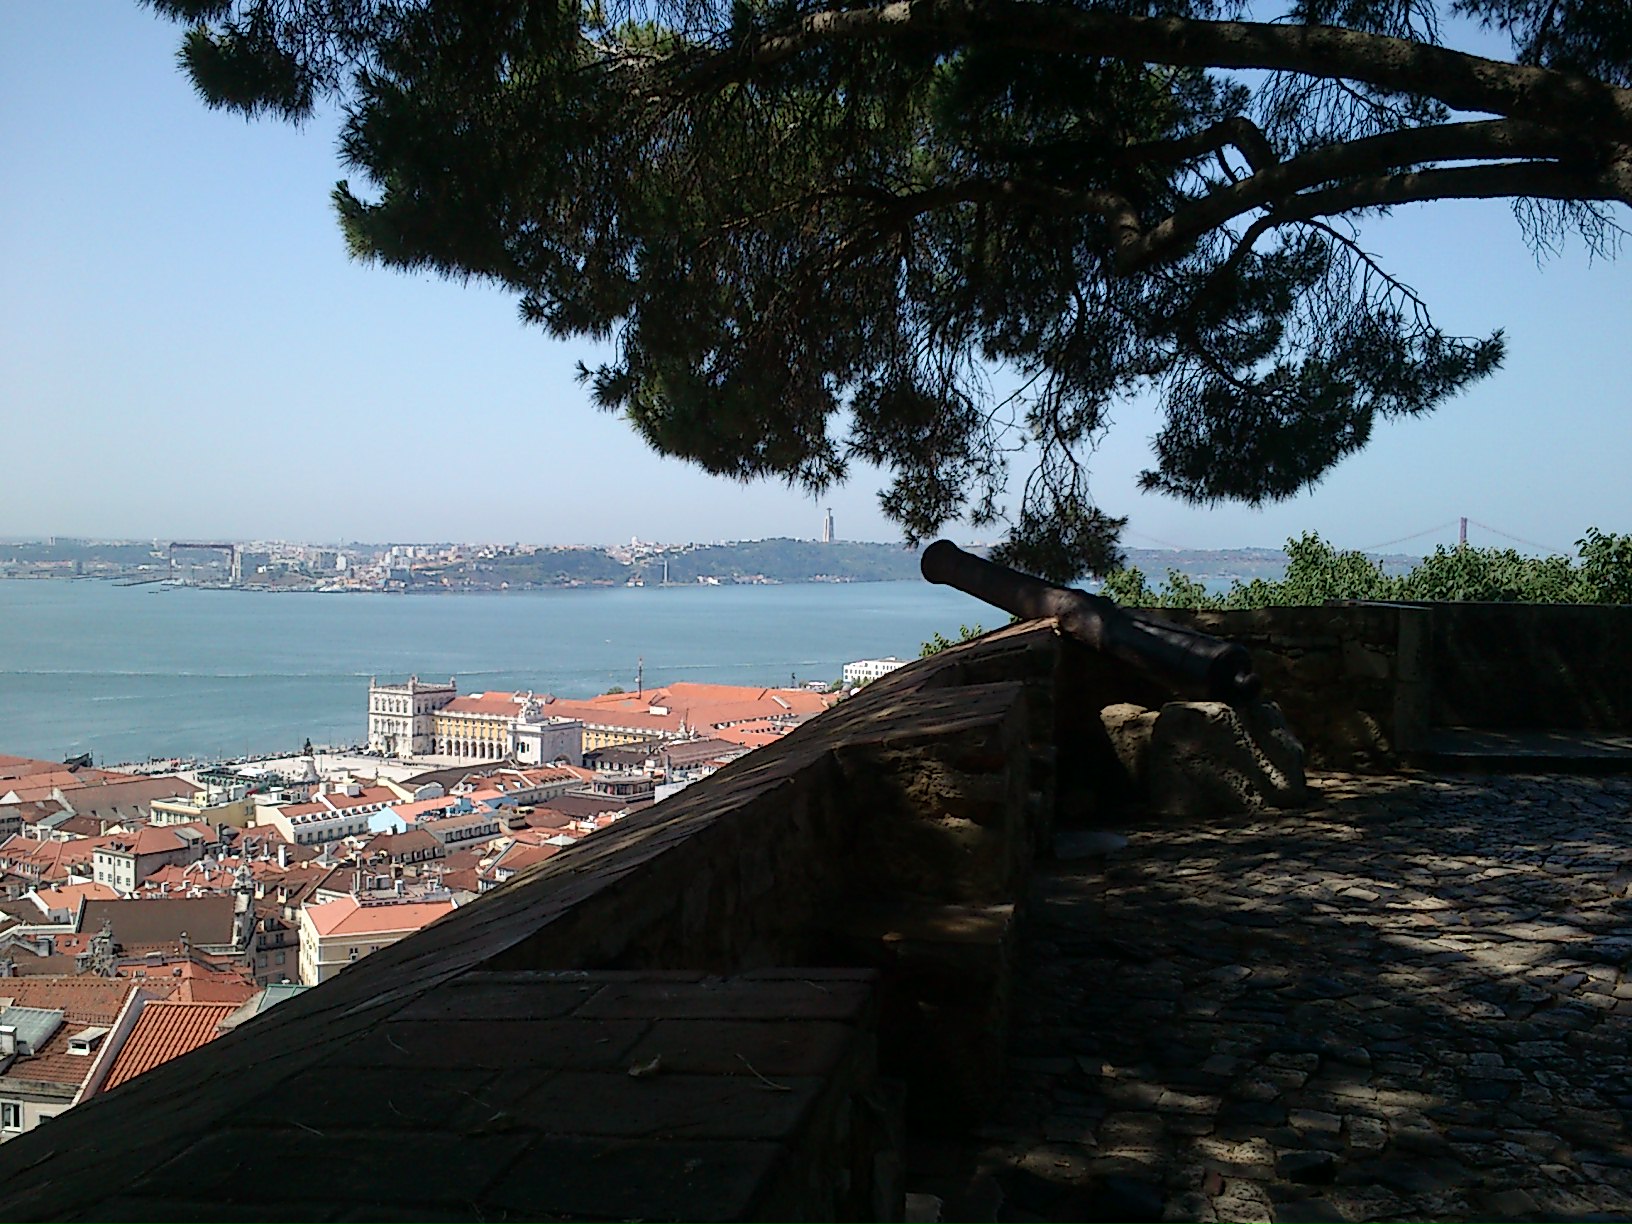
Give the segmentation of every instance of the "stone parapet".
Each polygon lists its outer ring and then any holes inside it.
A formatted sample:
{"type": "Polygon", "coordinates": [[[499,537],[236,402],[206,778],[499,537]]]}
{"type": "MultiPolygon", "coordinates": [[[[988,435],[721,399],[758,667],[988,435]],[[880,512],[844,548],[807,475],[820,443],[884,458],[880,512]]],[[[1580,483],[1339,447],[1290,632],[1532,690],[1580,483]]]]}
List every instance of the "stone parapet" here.
{"type": "Polygon", "coordinates": [[[1574,731],[1605,734],[1632,733],[1632,654],[1624,646],[1632,631],[1632,606],[1447,602],[1439,603],[1335,603],[1322,606],[1223,611],[1151,610],[1151,615],[1235,641],[1250,649],[1268,695],[1280,705],[1317,767],[1385,770],[1426,749],[1436,728],[1464,728],[1492,731],[1574,731]]]}
{"type": "Polygon", "coordinates": [[[1315,767],[1385,770],[1422,745],[1428,729],[1429,663],[1427,644],[1433,612],[1425,607],[1401,604],[1336,604],[1317,607],[1285,607],[1224,611],[1150,610],[1150,615],[1234,641],[1248,647],[1267,696],[1279,706],[1315,767]]]}
{"type": "Polygon", "coordinates": [[[475,972],[448,981],[276,1075],[250,1068],[211,1079],[204,1060],[179,1060],[53,1122],[46,1145],[0,1184],[0,1211],[5,1217],[152,1220],[293,1219],[398,1219],[890,1220],[902,1217],[899,1099],[877,1076],[874,973],[855,970],[786,969],[723,979],[683,973],[475,972]],[[116,1179],[98,1174],[99,1155],[116,1138],[129,1170],[116,1179]],[[168,1107],[178,1081],[190,1087],[186,1108],[168,1107]]]}

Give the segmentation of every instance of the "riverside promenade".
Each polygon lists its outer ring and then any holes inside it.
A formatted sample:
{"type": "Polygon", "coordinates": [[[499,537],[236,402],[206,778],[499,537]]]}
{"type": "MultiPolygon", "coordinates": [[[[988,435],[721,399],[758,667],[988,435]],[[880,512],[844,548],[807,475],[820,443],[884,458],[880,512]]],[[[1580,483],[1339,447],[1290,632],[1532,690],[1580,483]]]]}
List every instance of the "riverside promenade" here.
{"type": "Polygon", "coordinates": [[[1175,1219],[1189,1220],[1632,1219],[1632,780],[1614,776],[1314,775],[1309,809],[1272,816],[1122,825],[1126,845],[1097,834],[1062,833],[1055,861],[1039,864],[1021,963],[1007,1100],[974,1143],[919,1141],[908,1154],[909,1218],[1009,1220],[1175,1219]]]}

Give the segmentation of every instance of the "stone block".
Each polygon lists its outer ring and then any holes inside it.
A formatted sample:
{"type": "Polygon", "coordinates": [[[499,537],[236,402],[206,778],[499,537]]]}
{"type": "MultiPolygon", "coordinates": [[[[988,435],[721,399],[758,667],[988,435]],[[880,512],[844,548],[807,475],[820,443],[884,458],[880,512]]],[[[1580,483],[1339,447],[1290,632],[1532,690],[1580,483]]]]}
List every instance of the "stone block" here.
{"type": "Polygon", "coordinates": [[[1343,668],[1346,675],[1367,679],[1384,680],[1391,678],[1394,664],[1389,654],[1381,650],[1370,648],[1355,640],[1346,640],[1342,648],[1343,668]]]}
{"type": "Polygon", "coordinates": [[[1149,748],[1158,714],[1141,706],[1128,703],[1117,703],[1104,708],[1100,714],[1103,726],[1122,769],[1137,791],[1143,792],[1146,782],[1146,766],[1149,748]]]}
{"type": "Polygon", "coordinates": [[[1196,815],[1300,807],[1306,802],[1302,747],[1273,703],[1260,703],[1239,709],[1217,702],[1186,702],[1165,704],[1154,723],[1146,763],[1150,801],[1153,810],[1170,815],[1196,815]]]}
{"type": "Polygon", "coordinates": [[[916,1124],[934,1129],[966,1124],[979,1117],[997,1101],[1003,1084],[1011,1001],[1015,927],[1013,906],[953,906],[906,901],[849,907],[832,932],[837,955],[877,966],[881,975],[879,1033],[882,1073],[906,1081],[908,1110],[916,1124]]]}
{"type": "Polygon", "coordinates": [[[952,903],[1005,902],[1021,894],[1037,848],[1034,826],[1046,813],[1029,802],[1029,724],[1023,687],[997,684],[921,696],[869,724],[866,733],[840,743],[833,753],[843,780],[833,798],[854,816],[854,853],[849,884],[861,895],[910,894],[952,903]]]}

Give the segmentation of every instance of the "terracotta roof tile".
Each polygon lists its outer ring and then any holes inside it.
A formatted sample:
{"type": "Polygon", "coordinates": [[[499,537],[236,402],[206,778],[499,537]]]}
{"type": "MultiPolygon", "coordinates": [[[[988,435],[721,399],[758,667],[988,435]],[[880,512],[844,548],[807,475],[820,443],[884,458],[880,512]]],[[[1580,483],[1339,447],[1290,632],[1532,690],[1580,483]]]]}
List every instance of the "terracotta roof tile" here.
{"type": "Polygon", "coordinates": [[[343,793],[331,793],[308,803],[287,805],[278,809],[284,816],[293,818],[306,815],[326,815],[345,812],[355,808],[376,804],[395,805],[401,798],[396,792],[386,787],[361,788],[359,795],[351,796],[343,793]]]}
{"type": "Polygon", "coordinates": [[[2,1084],[7,1078],[65,1084],[83,1084],[95,1058],[67,1053],[70,1036],[88,1027],[111,1027],[139,983],[113,978],[82,976],[30,976],[5,979],[0,985],[17,1006],[63,1010],[64,1023],[35,1056],[17,1059],[0,1078],[2,1084]]]}
{"type": "Polygon", "coordinates": [[[514,692],[495,692],[459,696],[451,702],[435,711],[435,715],[456,714],[482,714],[506,716],[515,716],[521,708],[522,695],[514,692]]]}
{"type": "Polygon", "coordinates": [[[108,1091],[149,1070],[206,1044],[217,1036],[217,1026],[245,1000],[234,1002],[150,1002],[143,1009],[125,1044],[112,1065],[101,1090],[108,1091]]]}
{"type": "Polygon", "coordinates": [[[305,913],[320,935],[357,935],[418,930],[455,909],[452,900],[429,902],[407,902],[372,905],[363,905],[350,896],[330,902],[306,907],[305,913]]]}
{"type": "Polygon", "coordinates": [[[492,870],[497,871],[501,869],[518,872],[536,863],[547,860],[560,852],[561,847],[549,844],[535,845],[518,841],[503,853],[493,864],[492,870]]]}

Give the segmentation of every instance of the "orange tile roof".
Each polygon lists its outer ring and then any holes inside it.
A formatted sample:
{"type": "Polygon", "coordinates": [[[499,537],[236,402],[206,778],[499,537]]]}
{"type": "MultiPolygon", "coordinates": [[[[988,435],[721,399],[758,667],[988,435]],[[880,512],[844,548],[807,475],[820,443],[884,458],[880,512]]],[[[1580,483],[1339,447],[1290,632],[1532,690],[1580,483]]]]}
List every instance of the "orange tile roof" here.
{"type": "Polygon", "coordinates": [[[438,812],[456,805],[460,800],[460,796],[446,795],[439,797],[392,805],[391,810],[394,814],[406,822],[412,824],[428,813],[438,812]]]}
{"type": "Polygon", "coordinates": [[[70,777],[78,780],[78,784],[89,784],[104,781],[123,781],[139,776],[115,771],[91,768],[71,769],[60,762],[47,761],[23,757],[0,754],[0,782],[12,779],[49,774],[66,774],[70,777]]]}
{"type": "Polygon", "coordinates": [[[37,890],[38,899],[50,909],[63,908],[76,911],[81,899],[102,900],[118,900],[118,893],[106,884],[94,882],[88,882],[37,890]]]}
{"type": "Polygon", "coordinates": [[[215,891],[229,891],[236,885],[236,870],[221,864],[213,864],[207,859],[184,865],[168,864],[144,879],[139,887],[142,893],[164,895],[196,888],[215,891]]]}
{"type": "Polygon", "coordinates": [[[512,831],[508,835],[518,844],[537,846],[549,845],[551,838],[560,836],[566,823],[566,817],[557,817],[558,824],[551,826],[532,826],[512,831]]]}
{"type": "Polygon", "coordinates": [[[188,1002],[158,1001],[146,1003],[123,1048],[115,1059],[101,1090],[108,1091],[149,1070],[206,1044],[218,1035],[217,1026],[245,1000],[237,1002],[188,1002]]]}
{"type": "Polygon", "coordinates": [[[522,696],[514,692],[487,692],[461,696],[435,711],[435,715],[460,714],[481,714],[505,716],[514,716],[520,711],[522,696]]]}
{"type": "Polygon", "coordinates": [[[518,840],[493,863],[492,870],[504,869],[516,872],[553,857],[560,852],[561,847],[548,844],[528,844],[518,840]]]}
{"type": "Polygon", "coordinates": [[[66,793],[86,785],[73,775],[65,772],[48,774],[31,774],[20,780],[0,782],[0,795],[14,794],[20,802],[40,801],[52,798],[54,791],[60,790],[66,793]]]}
{"type": "Polygon", "coordinates": [[[461,849],[448,854],[441,861],[443,872],[477,868],[485,854],[484,848],[476,847],[461,849]]]}
{"type": "Polygon", "coordinates": [[[200,792],[203,788],[176,775],[157,775],[132,777],[80,787],[70,794],[69,802],[78,814],[93,814],[107,807],[148,803],[155,799],[183,797],[200,792]]]}
{"type": "Polygon", "coordinates": [[[375,905],[362,905],[353,897],[347,896],[331,902],[307,906],[305,912],[319,935],[363,935],[405,931],[417,931],[455,909],[452,901],[390,903],[375,905]]]}
{"type": "MultiPolygon", "coordinates": [[[[22,823],[34,823],[41,819],[71,811],[68,805],[59,800],[47,798],[20,802],[7,806],[7,814],[16,816],[22,823]]],[[[0,794],[5,793],[4,783],[0,783],[0,794]]]]}
{"type": "Polygon", "coordinates": [[[593,701],[580,701],[553,699],[545,709],[553,715],[579,719],[587,725],[606,726],[637,731],[678,732],[685,718],[681,712],[672,710],[667,714],[651,714],[645,705],[623,707],[597,704],[593,701]]]}
{"type": "Polygon", "coordinates": [[[529,783],[535,785],[546,783],[572,780],[587,781],[593,777],[593,770],[569,765],[557,765],[516,771],[529,783]]]}
{"type": "Polygon", "coordinates": [[[791,725],[784,723],[772,723],[762,720],[757,722],[742,723],[730,726],[715,728],[712,734],[717,738],[751,748],[761,747],[778,739],[792,729],[791,725]]]}
{"type": "Polygon", "coordinates": [[[142,856],[172,852],[183,849],[186,845],[180,837],[168,828],[149,826],[143,826],[131,833],[111,835],[96,839],[99,844],[98,848],[106,852],[120,852],[142,856]]]}
{"type": "Polygon", "coordinates": [[[678,731],[682,723],[691,728],[720,727],[751,720],[771,718],[801,719],[815,715],[831,705],[835,697],[800,689],[779,689],[683,682],[631,694],[606,694],[583,701],[549,699],[547,713],[579,718],[590,724],[638,730],[678,731]],[[653,707],[668,711],[663,714],[652,713],[653,707]]]}
{"type": "Polygon", "coordinates": [[[74,1085],[82,1084],[92,1068],[94,1057],[67,1054],[69,1037],[89,1026],[111,1027],[139,983],[115,978],[84,976],[27,976],[5,979],[0,985],[17,1006],[63,1010],[64,1023],[35,1056],[17,1059],[0,1078],[0,1085],[8,1078],[74,1085]]]}
{"type": "Polygon", "coordinates": [[[224,1004],[235,1008],[253,997],[261,988],[252,981],[224,974],[220,975],[184,977],[173,999],[195,1003],[224,1004]]]}
{"type": "Polygon", "coordinates": [[[0,844],[0,858],[13,865],[17,873],[42,882],[67,878],[71,865],[90,862],[92,849],[99,839],[84,839],[62,842],[41,842],[15,835],[0,844]]]}
{"type": "Polygon", "coordinates": [[[278,812],[287,817],[297,817],[307,815],[319,815],[342,814],[351,809],[374,804],[395,804],[400,798],[399,794],[385,786],[361,788],[359,795],[351,796],[343,793],[332,793],[311,802],[280,807],[278,812]]]}

